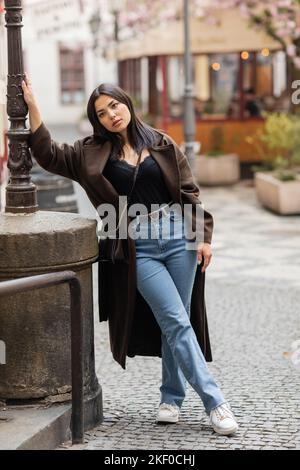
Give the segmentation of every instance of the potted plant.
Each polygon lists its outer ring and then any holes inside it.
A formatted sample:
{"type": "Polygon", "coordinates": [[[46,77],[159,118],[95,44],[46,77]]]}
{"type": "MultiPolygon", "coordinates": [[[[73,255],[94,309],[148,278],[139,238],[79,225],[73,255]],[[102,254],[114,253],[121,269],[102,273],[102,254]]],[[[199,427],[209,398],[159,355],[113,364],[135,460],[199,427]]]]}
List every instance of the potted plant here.
{"type": "Polygon", "coordinates": [[[238,155],[234,153],[227,154],[223,152],[224,144],[224,135],[221,127],[214,127],[211,132],[211,150],[203,155],[199,155],[196,161],[196,177],[198,182],[203,185],[229,185],[238,182],[240,178],[240,164],[238,155]]]}
{"type": "Polygon", "coordinates": [[[255,174],[255,186],[258,199],[262,205],[270,209],[279,214],[296,214],[300,213],[300,172],[299,168],[300,162],[300,119],[298,116],[281,113],[266,113],[264,129],[259,131],[252,137],[246,139],[248,143],[253,144],[262,160],[262,167],[252,167],[255,174]]]}

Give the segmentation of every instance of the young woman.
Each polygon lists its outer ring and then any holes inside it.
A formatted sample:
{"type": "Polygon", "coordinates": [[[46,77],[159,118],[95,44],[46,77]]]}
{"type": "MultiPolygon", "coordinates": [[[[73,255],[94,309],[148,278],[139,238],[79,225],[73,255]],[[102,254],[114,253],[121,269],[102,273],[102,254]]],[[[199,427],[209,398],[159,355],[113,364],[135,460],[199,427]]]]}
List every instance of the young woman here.
{"type": "MultiPolygon", "coordinates": [[[[193,249],[187,249],[185,233],[186,223],[184,207],[190,205],[194,209],[201,206],[198,187],[195,183],[186,157],[169,136],[147,125],[136,116],[130,97],[119,87],[107,84],[100,85],[91,94],[87,108],[88,116],[93,128],[93,135],[69,145],[60,145],[53,141],[41,118],[27,75],[22,84],[24,98],[28,106],[31,132],[30,145],[34,156],[41,166],[51,172],[71,178],[82,185],[95,208],[108,203],[115,208],[120,223],[119,196],[129,196],[135,174],[135,184],[127,209],[127,216],[134,204],[143,204],[147,213],[127,218],[127,222],[140,237],[128,236],[121,244],[127,256],[115,263],[99,263],[99,299],[100,321],[108,319],[112,352],[115,359],[125,368],[126,356],[145,355],[162,356],[162,374],[161,397],[156,422],[176,423],[179,419],[180,408],[184,399],[187,380],[200,397],[215,432],[225,435],[233,434],[239,427],[229,406],[208,369],[205,359],[209,361],[211,357],[204,300],[204,276],[211,259],[212,216],[204,210],[203,240],[193,249]],[[163,225],[167,220],[170,230],[166,237],[163,225]],[[169,210],[172,204],[181,210],[169,210]],[[153,211],[153,205],[159,208],[153,211]]],[[[194,228],[196,218],[194,212],[191,219],[194,228]]]]}

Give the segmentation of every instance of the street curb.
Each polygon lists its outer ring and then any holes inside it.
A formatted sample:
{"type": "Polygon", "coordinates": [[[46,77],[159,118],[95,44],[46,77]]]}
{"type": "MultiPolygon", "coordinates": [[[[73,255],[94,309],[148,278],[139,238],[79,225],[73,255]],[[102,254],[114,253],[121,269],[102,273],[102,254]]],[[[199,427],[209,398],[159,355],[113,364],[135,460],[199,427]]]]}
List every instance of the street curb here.
{"type": "Polygon", "coordinates": [[[30,407],[22,407],[22,409],[16,409],[16,407],[9,407],[4,410],[0,411],[0,450],[52,450],[65,441],[70,439],[71,404],[67,405],[54,405],[48,408],[30,407]]]}

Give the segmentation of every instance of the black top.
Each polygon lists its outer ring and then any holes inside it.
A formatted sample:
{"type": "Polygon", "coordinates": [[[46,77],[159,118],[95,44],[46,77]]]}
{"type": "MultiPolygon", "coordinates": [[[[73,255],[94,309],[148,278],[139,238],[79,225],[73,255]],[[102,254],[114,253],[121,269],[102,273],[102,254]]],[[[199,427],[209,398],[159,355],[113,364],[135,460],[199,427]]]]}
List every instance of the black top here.
{"type": "MultiPolygon", "coordinates": [[[[151,204],[167,204],[172,199],[164,181],[162,173],[154,158],[149,154],[140,164],[138,171],[134,188],[129,205],[130,206],[136,203],[144,204],[147,208],[148,212],[151,212],[151,204]]],[[[129,195],[132,187],[135,167],[124,160],[112,160],[110,157],[103,171],[103,176],[110,181],[120,196],[121,195],[129,195]]]]}

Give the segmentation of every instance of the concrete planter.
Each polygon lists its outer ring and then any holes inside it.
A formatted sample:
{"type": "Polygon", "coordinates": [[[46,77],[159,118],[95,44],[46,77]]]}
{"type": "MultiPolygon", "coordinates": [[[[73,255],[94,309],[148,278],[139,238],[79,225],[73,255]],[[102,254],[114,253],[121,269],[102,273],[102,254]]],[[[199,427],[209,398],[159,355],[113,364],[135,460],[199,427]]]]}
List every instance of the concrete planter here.
{"type": "Polygon", "coordinates": [[[199,184],[211,186],[216,185],[230,185],[239,181],[240,177],[240,164],[238,155],[234,154],[225,154],[216,157],[201,155],[196,158],[196,178],[199,184]]]}
{"type": "Polygon", "coordinates": [[[289,181],[283,182],[276,178],[271,172],[269,173],[257,172],[255,175],[255,184],[257,196],[261,204],[267,208],[272,210],[277,213],[282,215],[293,214],[300,214],[300,176],[294,181],[289,181]]]}

